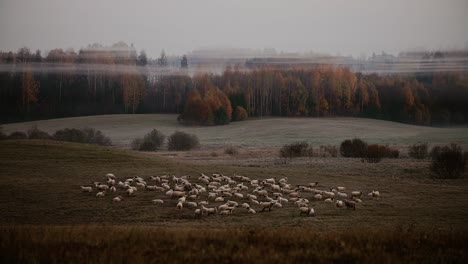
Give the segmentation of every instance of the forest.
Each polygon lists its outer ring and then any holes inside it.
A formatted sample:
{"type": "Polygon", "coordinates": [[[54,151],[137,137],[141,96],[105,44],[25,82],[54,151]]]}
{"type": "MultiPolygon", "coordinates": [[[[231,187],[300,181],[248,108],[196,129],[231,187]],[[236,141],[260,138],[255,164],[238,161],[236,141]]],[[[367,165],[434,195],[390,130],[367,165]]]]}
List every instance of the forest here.
{"type": "Polygon", "coordinates": [[[40,51],[32,52],[27,48],[22,48],[15,52],[0,52],[0,123],[75,116],[131,113],[177,113],[179,122],[189,125],[222,125],[252,117],[278,116],[295,117],[347,116],[373,118],[420,125],[440,125],[465,124],[468,120],[468,80],[463,72],[435,72],[379,75],[354,72],[347,68],[329,65],[297,66],[278,68],[268,66],[248,67],[244,65],[228,66],[222,74],[189,74],[183,71],[191,66],[185,55],[181,57],[177,74],[169,74],[164,70],[169,68],[165,52],[156,60],[149,59],[143,50],[138,54],[135,48],[124,43],[117,43],[110,47],[91,45],[78,51],[55,49],[42,56],[40,51]]]}

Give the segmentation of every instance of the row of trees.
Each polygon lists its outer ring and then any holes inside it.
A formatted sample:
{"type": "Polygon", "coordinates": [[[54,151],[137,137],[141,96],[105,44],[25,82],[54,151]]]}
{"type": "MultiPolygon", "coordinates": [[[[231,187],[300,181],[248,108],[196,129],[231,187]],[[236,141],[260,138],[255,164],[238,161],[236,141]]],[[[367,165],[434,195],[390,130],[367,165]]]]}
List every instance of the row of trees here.
{"type": "MultiPolygon", "coordinates": [[[[457,73],[430,73],[414,75],[365,75],[343,68],[324,65],[311,68],[283,69],[261,68],[248,71],[228,68],[221,75],[163,75],[157,72],[148,71],[146,67],[138,67],[138,60],[127,60],[137,55],[123,47],[112,51],[95,47],[80,52],[79,58],[88,59],[90,63],[82,64],[70,56],[66,67],[51,68],[27,62],[6,64],[8,69],[0,72],[0,121],[4,122],[72,116],[125,113],[180,113],[179,120],[188,124],[225,124],[251,116],[358,116],[424,125],[462,123],[468,120],[468,83],[465,75],[457,73]]],[[[59,55],[51,51],[48,56],[51,61],[59,55]]]]}

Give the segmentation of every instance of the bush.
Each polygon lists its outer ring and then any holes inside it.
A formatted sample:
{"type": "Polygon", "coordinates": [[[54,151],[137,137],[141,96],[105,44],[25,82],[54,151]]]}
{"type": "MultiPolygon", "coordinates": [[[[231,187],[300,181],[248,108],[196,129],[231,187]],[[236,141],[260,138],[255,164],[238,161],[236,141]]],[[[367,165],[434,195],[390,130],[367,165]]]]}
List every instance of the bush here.
{"type": "Polygon", "coordinates": [[[381,159],[387,156],[388,150],[389,149],[387,146],[375,144],[372,144],[367,147],[366,155],[365,158],[367,162],[372,163],[377,163],[381,161],[381,159]]]}
{"type": "Polygon", "coordinates": [[[36,126],[32,126],[27,132],[28,138],[31,139],[52,139],[52,137],[46,132],[41,130],[36,126]]]}
{"type": "Polygon", "coordinates": [[[410,157],[417,159],[425,159],[428,155],[428,145],[427,143],[423,143],[421,144],[416,144],[410,145],[408,154],[409,154],[410,157]]]}
{"type": "Polygon", "coordinates": [[[57,130],[54,134],[53,138],[56,140],[61,141],[74,142],[79,143],[92,144],[108,146],[112,144],[110,138],[106,137],[101,131],[91,128],[75,129],[66,128],[61,130],[57,130]]]}
{"type": "Polygon", "coordinates": [[[387,149],[386,157],[391,158],[399,158],[400,151],[397,149],[393,149],[386,147],[387,149]]]}
{"type": "Polygon", "coordinates": [[[235,121],[242,121],[247,119],[248,118],[248,114],[246,110],[242,107],[241,106],[237,106],[235,110],[235,115],[234,113],[235,119],[235,121]]]}
{"type": "Polygon", "coordinates": [[[26,139],[28,138],[26,133],[18,131],[14,132],[13,132],[6,138],[8,139],[15,140],[22,139],[26,139]]]}
{"type": "Polygon", "coordinates": [[[340,152],[341,156],[346,157],[359,157],[361,158],[366,156],[367,147],[367,143],[360,139],[356,138],[355,139],[349,140],[349,139],[342,142],[340,146],[340,152]]]}
{"type": "Polygon", "coordinates": [[[237,148],[231,145],[232,146],[228,146],[224,151],[225,154],[232,155],[237,155],[239,152],[237,148]]]}
{"type": "Polygon", "coordinates": [[[177,151],[188,150],[199,147],[199,141],[197,136],[193,134],[189,134],[181,131],[177,131],[171,135],[168,140],[168,150],[175,150],[177,151]]]}
{"type": "Polygon", "coordinates": [[[313,151],[312,146],[309,146],[309,144],[305,142],[294,142],[296,143],[288,144],[284,145],[280,150],[280,157],[287,158],[311,156],[313,155],[313,151]]]}
{"type": "Polygon", "coordinates": [[[437,178],[447,178],[445,179],[459,178],[465,171],[468,157],[463,152],[461,147],[453,143],[449,146],[440,147],[438,146],[433,148],[431,152],[431,156],[432,160],[431,169],[435,174],[437,178]]]}
{"type": "Polygon", "coordinates": [[[154,128],[152,131],[144,136],[144,138],[138,138],[132,141],[132,149],[136,150],[145,151],[155,151],[163,145],[166,136],[154,128]]]}

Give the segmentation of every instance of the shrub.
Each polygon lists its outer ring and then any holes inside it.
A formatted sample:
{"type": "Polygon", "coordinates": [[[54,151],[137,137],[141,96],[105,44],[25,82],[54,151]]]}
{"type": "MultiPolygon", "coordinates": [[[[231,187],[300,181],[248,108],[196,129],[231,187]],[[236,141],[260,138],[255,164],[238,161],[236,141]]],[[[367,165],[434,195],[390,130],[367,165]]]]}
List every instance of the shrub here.
{"type": "Polygon", "coordinates": [[[28,138],[31,139],[49,139],[53,138],[46,132],[41,130],[36,126],[32,126],[27,132],[28,138]]]}
{"type": "Polygon", "coordinates": [[[154,128],[150,133],[146,134],[143,138],[138,138],[132,141],[132,149],[136,150],[145,151],[155,151],[163,145],[166,136],[154,128]]]}
{"type": "Polygon", "coordinates": [[[308,156],[312,156],[313,152],[312,146],[311,146],[306,142],[294,142],[296,143],[288,144],[284,145],[280,150],[280,157],[287,158],[301,157],[308,156]]]}
{"type": "Polygon", "coordinates": [[[391,158],[399,158],[400,151],[397,149],[392,149],[387,146],[386,157],[391,158]]]}
{"type": "Polygon", "coordinates": [[[246,110],[242,107],[241,106],[237,106],[235,110],[235,115],[234,113],[235,119],[235,121],[242,121],[247,119],[248,118],[248,114],[246,110]]]}
{"type": "Polygon", "coordinates": [[[431,152],[431,156],[432,160],[431,169],[435,174],[437,178],[459,178],[465,171],[468,157],[464,154],[461,147],[453,143],[449,146],[440,147],[438,146],[433,148],[431,152]]]}
{"type": "Polygon", "coordinates": [[[14,132],[13,132],[6,138],[9,139],[15,140],[20,139],[26,139],[28,138],[26,133],[18,131],[14,132]]]}
{"type": "Polygon", "coordinates": [[[427,143],[423,143],[421,144],[416,144],[410,145],[408,154],[409,154],[410,157],[417,159],[425,159],[428,155],[428,145],[427,143]]]}
{"type": "Polygon", "coordinates": [[[90,128],[77,129],[73,128],[64,128],[66,129],[58,130],[53,134],[53,139],[60,141],[74,142],[79,143],[92,144],[108,146],[111,145],[111,141],[109,137],[104,136],[101,131],[90,128]]]}
{"type": "Polygon", "coordinates": [[[231,145],[232,146],[227,146],[229,147],[225,148],[224,153],[230,155],[237,155],[239,152],[237,148],[231,145]]]}
{"type": "Polygon", "coordinates": [[[338,148],[336,146],[330,145],[321,145],[320,148],[320,152],[324,154],[324,156],[328,156],[326,155],[333,157],[337,157],[338,155],[338,148]]]}
{"type": "Polygon", "coordinates": [[[349,140],[349,139],[342,142],[340,146],[340,152],[341,156],[346,157],[361,157],[361,158],[366,156],[367,147],[367,143],[360,139],[356,138],[355,139],[349,140]]]}
{"type": "Polygon", "coordinates": [[[373,144],[367,147],[366,155],[365,158],[367,162],[372,163],[376,163],[380,162],[382,158],[387,156],[388,151],[388,147],[383,145],[373,144]]]}
{"type": "Polygon", "coordinates": [[[177,131],[171,135],[168,140],[168,149],[171,150],[181,151],[184,150],[189,150],[195,148],[199,146],[199,141],[197,136],[193,134],[189,134],[181,131],[177,131]]]}

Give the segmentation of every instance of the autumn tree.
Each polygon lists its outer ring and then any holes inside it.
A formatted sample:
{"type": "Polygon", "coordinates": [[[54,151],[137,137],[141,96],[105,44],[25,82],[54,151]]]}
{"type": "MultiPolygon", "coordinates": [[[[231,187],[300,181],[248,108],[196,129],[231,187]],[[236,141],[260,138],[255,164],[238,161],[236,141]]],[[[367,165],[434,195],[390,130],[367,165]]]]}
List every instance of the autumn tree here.
{"type": "Polygon", "coordinates": [[[121,83],[123,94],[122,96],[125,108],[125,112],[129,112],[129,109],[133,115],[136,111],[145,93],[145,87],[143,78],[139,75],[135,73],[125,73],[121,78],[121,83]]]}
{"type": "Polygon", "coordinates": [[[30,68],[23,73],[22,80],[21,90],[22,94],[22,102],[23,110],[24,108],[29,115],[30,104],[34,103],[38,101],[39,91],[40,84],[39,81],[35,80],[31,70],[30,68]]]}

